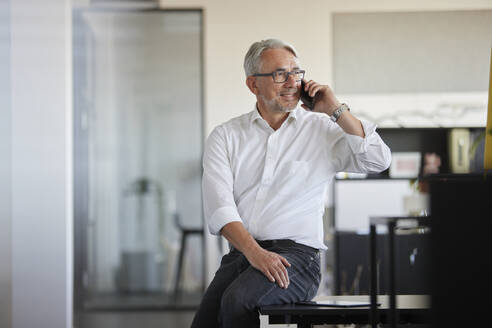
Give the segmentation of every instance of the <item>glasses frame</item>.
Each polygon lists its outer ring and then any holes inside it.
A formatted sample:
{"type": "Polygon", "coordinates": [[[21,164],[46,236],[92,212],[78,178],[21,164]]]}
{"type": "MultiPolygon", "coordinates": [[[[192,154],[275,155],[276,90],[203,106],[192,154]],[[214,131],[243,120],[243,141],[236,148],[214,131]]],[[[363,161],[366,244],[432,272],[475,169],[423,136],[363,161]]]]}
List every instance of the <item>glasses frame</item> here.
{"type": "Polygon", "coordinates": [[[300,79],[296,81],[299,81],[303,79],[305,74],[305,70],[303,70],[299,69],[299,70],[290,71],[290,72],[279,70],[281,71],[276,71],[269,73],[259,73],[251,75],[253,76],[271,76],[273,80],[274,83],[285,83],[288,79],[290,75],[295,74],[301,73],[302,75],[300,79]],[[275,75],[280,72],[285,73],[286,73],[286,77],[284,81],[275,81],[275,75]]]}

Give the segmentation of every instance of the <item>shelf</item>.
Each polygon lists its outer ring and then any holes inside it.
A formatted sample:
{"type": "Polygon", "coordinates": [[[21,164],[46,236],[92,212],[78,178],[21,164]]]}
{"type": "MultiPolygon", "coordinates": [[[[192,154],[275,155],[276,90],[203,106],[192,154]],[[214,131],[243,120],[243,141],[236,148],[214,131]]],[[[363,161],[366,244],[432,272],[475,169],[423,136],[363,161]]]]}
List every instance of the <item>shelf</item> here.
{"type": "MultiPolygon", "coordinates": [[[[447,127],[434,128],[428,127],[406,128],[378,128],[377,132],[388,146],[392,152],[419,152],[423,155],[420,166],[422,170],[425,153],[435,153],[441,157],[440,175],[458,176],[450,172],[448,142],[448,133],[455,128],[447,127]]],[[[351,181],[374,180],[413,180],[417,178],[391,178],[389,175],[389,169],[377,174],[369,174],[365,177],[356,177],[340,178],[336,177],[334,181],[351,181]]],[[[477,149],[475,156],[470,163],[471,174],[482,174],[480,170],[483,162],[483,149],[484,139],[477,149]]],[[[485,127],[465,127],[470,130],[472,142],[476,138],[484,131],[485,127]]],[[[422,179],[421,175],[417,179],[422,179]]]]}

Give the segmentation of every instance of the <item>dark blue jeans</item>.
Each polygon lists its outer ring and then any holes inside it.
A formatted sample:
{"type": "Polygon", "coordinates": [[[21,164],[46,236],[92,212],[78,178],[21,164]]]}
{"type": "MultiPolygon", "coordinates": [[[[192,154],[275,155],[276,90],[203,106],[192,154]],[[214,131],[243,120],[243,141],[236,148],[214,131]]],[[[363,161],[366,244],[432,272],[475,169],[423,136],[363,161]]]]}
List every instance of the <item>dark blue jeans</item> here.
{"type": "Polygon", "coordinates": [[[300,301],[311,300],[317,293],[321,277],[320,270],[320,259],[318,250],[291,242],[291,244],[282,246],[275,244],[264,247],[268,250],[279,254],[286,258],[292,266],[287,268],[290,283],[287,289],[280,288],[277,283],[270,282],[264,274],[251,266],[245,256],[237,250],[233,249],[223,257],[219,268],[204,295],[199,308],[192,323],[192,328],[197,328],[201,327],[208,328],[220,327],[224,328],[259,327],[260,323],[258,310],[259,306],[292,303],[300,301]]]}

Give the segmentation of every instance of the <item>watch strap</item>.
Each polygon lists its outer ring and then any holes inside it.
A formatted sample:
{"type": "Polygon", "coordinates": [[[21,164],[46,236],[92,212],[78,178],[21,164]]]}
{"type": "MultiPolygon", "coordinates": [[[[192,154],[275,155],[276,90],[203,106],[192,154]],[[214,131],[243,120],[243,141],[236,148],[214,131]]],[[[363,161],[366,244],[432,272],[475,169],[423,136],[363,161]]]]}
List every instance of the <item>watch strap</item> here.
{"type": "Polygon", "coordinates": [[[344,103],[342,103],[333,113],[330,117],[330,118],[333,122],[337,122],[337,121],[341,115],[345,110],[350,111],[350,108],[344,103]]]}

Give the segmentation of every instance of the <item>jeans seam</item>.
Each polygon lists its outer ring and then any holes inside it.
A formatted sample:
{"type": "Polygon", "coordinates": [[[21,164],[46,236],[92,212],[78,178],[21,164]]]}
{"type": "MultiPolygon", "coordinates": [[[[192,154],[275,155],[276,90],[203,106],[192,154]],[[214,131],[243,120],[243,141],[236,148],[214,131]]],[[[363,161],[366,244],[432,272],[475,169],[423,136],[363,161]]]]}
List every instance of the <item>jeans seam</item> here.
{"type": "Polygon", "coordinates": [[[278,284],[274,283],[270,289],[259,298],[258,303],[261,304],[262,300],[274,290],[277,286],[276,285],[278,284]]]}

